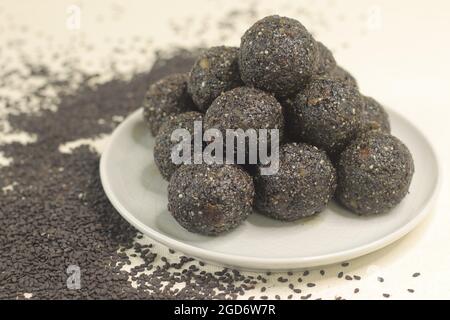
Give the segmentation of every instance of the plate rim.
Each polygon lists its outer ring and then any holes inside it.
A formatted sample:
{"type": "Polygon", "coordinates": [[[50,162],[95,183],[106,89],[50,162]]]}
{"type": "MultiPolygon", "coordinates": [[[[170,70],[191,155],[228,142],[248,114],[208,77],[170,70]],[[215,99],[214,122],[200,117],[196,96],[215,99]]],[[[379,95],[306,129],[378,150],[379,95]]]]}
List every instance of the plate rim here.
{"type": "Polygon", "coordinates": [[[127,116],[114,130],[107,140],[105,148],[101,154],[99,166],[101,184],[107,197],[113,206],[126,221],[132,225],[139,231],[156,241],[168,247],[179,251],[183,253],[212,263],[246,269],[259,270],[290,270],[327,265],[353,259],[376,251],[391,244],[403,237],[410,232],[431,212],[431,208],[438,196],[442,181],[441,173],[442,171],[441,164],[437,155],[434,144],[428,139],[427,135],[409,120],[408,118],[394,110],[386,108],[387,112],[401,118],[410,126],[415,128],[430,148],[432,157],[436,163],[437,173],[436,183],[434,184],[431,197],[427,201],[420,213],[411,220],[399,228],[379,239],[357,247],[317,256],[305,257],[279,258],[261,258],[217,252],[195,246],[173,238],[163,234],[139,221],[133,214],[126,209],[114,195],[106,170],[106,163],[114,140],[126,126],[130,120],[143,113],[141,107],[127,116]]]}

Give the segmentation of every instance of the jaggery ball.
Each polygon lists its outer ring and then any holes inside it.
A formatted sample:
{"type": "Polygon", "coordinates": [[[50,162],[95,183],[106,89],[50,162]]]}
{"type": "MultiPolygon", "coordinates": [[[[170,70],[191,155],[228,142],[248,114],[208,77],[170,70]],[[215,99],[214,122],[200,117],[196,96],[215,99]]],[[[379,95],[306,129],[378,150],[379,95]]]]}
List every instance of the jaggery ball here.
{"type": "Polygon", "coordinates": [[[336,62],[334,57],[331,51],[321,42],[317,42],[318,54],[318,61],[317,61],[315,74],[320,75],[322,75],[332,71],[336,68],[336,62]]]}
{"type": "Polygon", "coordinates": [[[314,73],[318,57],[318,49],[315,41],[306,28],[299,21],[289,18],[275,15],[266,17],[258,21],[242,35],[239,58],[239,63],[242,80],[248,85],[273,93],[278,97],[286,97],[295,94],[309,79],[314,73]]]}
{"type": "Polygon", "coordinates": [[[383,106],[374,99],[370,97],[363,96],[362,115],[362,131],[376,130],[380,130],[387,133],[390,133],[390,126],[389,117],[383,106]]]}
{"type": "Polygon", "coordinates": [[[239,72],[238,59],[239,48],[233,47],[220,46],[210,48],[204,51],[197,59],[190,73],[188,84],[188,91],[199,110],[206,111],[216,97],[218,97],[221,93],[242,85],[239,72]]]}
{"type": "MultiPolygon", "coordinates": [[[[259,140],[261,138],[259,129],[266,129],[269,131],[272,129],[278,129],[280,142],[283,138],[284,122],[282,106],[272,95],[258,89],[247,87],[238,87],[222,94],[215,100],[205,114],[204,121],[204,127],[205,131],[209,129],[219,129],[225,138],[227,129],[235,130],[241,128],[244,132],[249,129],[255,129],[257,134],[259,140]]],[[[271,144],[270,136],[268,136],[268,144],[271,144]]],[[[249,145],[245,144],[246,152],[249,145]]]]}
{"type": "Polygon", "coordinates": [[[261,166],[259,166],[254,180],[256,193],[255,202],[255,208],[260,212],[271,217],[281,220],[292,221],[301,218],[310,216],[322,212],[333,195],[336,187],[336,174],[333,166],[326,153],[313,146],[302,143],[291,143],[280,146],[279,154],[279,167],[278,172],[272,175],[261,175],[261,166]]]}
{"type": "MultiPolygon", "coordinates": [[[[177,164],[173,162],[171,157],[172,149],[181,141],[176,141],[172,140],[172,133],[177,129],[185,129],[191,134],[191,146],[189,150],[192,161],[194,154],[194,150],[193,146],[194,140],[194,122],[197,121],[202,122],[203,116],[200,112],[191,111],[173,116],[162,125],[155,140],[155,145],[153,151],[154,160],[156,165],[164,179],[169,180],[171,176],[181,164],[177,164]]],[[[178,153],[180,156],[183,151],[179,149],[178,153]]]]}
{"type": "Polygon", "coordinates": [[[252,207],[254,196],[254,186],[251,176],[238,166],[234,165],[203,164],[182,165],[171,177],[168,189],[168,209],[179,224],[189,231],[206,235],[216,235],[235,228],[245,220],[252,211],[252,207]]]}
{"type": "Polygon", "coordinates": [[[310,143],[326,151],[330,156],[334,157],[338,155],[343,149],[356,135],[359,131],[361,126],[361,111],[362,99],[357,89],[343,84],[342,82],[323,77],[319,77],[312,80],[295,98],[292,104],[285,106],[292,109],[287,110],[289,130],[293,139],[310,143]]]}
{"type": "Polygon", "coordinates": [[[349,86],[352,87],[358,88],[358,84],[357,81],[352,74],[343,68],[339,66],[336,66],[336,67],[330,70],[325,73],[325,76],[332,79],[340,81],[344,84],[349,86]]]}
{"type": "Polygon", "coordinates": [[[414,165],[412,155],[406,146],[397,138],[389,134],[378,131],[370,131],[360,136],[349,145],[341,155],[337,168],[338,178],[338,184],[336,195],[337,200],[351,211],[360,215],[366,215],[384,213],[396,206],[407,195],[414,171],[414,165]]]}
{"type": "Polygon", "coordinates": [[[165,121],[171,116],[196,109],[187,91],[187,87],[188,73],[184,74],[172,74],[150,85],[143,102],[144,115],[144,119],[150,129],[152,135],[156,136],[161,125],[165,121]]]}

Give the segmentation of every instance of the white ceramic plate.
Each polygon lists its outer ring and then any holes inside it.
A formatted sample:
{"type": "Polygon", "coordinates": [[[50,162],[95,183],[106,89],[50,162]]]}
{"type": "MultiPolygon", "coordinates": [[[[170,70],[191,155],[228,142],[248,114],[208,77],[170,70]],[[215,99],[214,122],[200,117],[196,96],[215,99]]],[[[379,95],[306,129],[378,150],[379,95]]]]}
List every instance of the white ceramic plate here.
{"type": "Polygon", "coordinates": [[[153,161],[152,152],[154,141],[141,118],[142,110],[137,110],[126,119],[114,132],[101,158],[100,171],[103,187],[109,199],[122,216],[141,232],[151,238],[183,253],[217,264],[255,270],[290,270],[329,264],[351,259],[377,250],[402,237],[414,228],[430,212],[430,206],[438,188],[439,176],[438,161],[431,145],[418,129],[397,113],[389,112],[394,135],[398,136],[409,148],[414,158],[416,171],[410,189],[410,193],[401,204],[388,214],[371,217],[357,217],[333,203],[323,212],[316,217],[294,223],[279,222],[254,213],[240,227],[222,236],[210,237],[190,233],[177,224],[167,209],[167,182],[162,179],[153,161]]]}

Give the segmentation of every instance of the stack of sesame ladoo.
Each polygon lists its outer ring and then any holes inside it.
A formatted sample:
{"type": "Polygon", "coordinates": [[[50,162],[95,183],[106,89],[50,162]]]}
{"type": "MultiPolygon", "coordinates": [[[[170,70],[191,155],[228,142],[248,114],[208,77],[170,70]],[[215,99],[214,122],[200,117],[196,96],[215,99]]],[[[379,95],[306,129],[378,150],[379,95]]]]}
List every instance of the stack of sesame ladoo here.
{"type": "Polygon", "coordinates": [[[168,189],[168,209],[176,220],[189,231],[209,235],[216,235],[235,228],[254,211],[279,220],[291,221],[321,213],[333,197],[353,213],[363,215],[384,213],[396,206],[407,194],[414,170],[413,159],[407,147],[397,138],[391,135],[388,115],[380,104],[372,98],[362,95],[353,76],[337,65],[332,53],[323,43],[317,42],[299,21],[281,16],[268,16],[258,21],[242,35],[240,48],[220,46],[207,49],[201,53],[189,74],[177,74],[169,76],[150,86],[144,102],[144,117],[156,141],[154,152],[155,162],[164,178],[170,181],[168,189]],[[229,129],[280,129],[280,142],[277,173],[270,175],[261,174],[267,164],[242,165],[234,164],[191,164],[175,165],[171,159],[171,148],[179,142],[171,140],[171,133],[179,127],[194,132],[194,121],[202,121],[204,130],[213,128],[222,131],[229,129]]]}

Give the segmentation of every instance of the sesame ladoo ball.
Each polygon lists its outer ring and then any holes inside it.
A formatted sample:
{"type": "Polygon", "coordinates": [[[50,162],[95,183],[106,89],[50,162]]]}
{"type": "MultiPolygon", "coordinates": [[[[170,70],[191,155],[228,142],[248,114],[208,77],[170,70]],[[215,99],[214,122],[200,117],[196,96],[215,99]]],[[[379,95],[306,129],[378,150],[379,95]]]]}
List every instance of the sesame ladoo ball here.
{"type": "Polygon", "coordinates": [[[360,94],[356,88],[344,85],[342,82],[327,78],[314,78],[301,93],[297,95],[287,111],[289,115],[288,119],[289,131],[294,139],[312,144],[324,150],[332,157],[337,156],[343,149],[356,135],[360,131],[361,125],[361,107],[363,103],[360,94]]]}
{"type": "Polygon", "coordinates": [[[252,207],[254,195],[254,187],[252,179],[249,174],[236,165],[219,165],[193,164],[182,166],[173,174],[168,187],[169,196],[168,209],[179,224],[189,231],[206,235],[217,235],[235,228],[245,220],[252,211],[252,207]]]}
{"type": "Polygon", "coordinates": [[[223,92],[230,90],[243,84],[239,72],[238,60],[239,48],[233,47],[220,46],[210,48],[204,51],[197,59],[190,73],[188,84],[188,91],[199,110],[206,111],[214,100],[223,92]]]}
{"type": "Polygon", "coordinates": [[[283,139],[284,124],[283,111],[279,102],[271,95],[258,89],[247,87],[238,87],[222,94],[215,100],[205,114],[204,121],[204,129],[207,130],[212,128],[219,129],[225,138],[226,129],[241,129],[245,131],[249,129],[254,129],[258,132],[259,129],[279,129],[280,141],[283,139]]]}
{"type": "Polygon", "coordinates": [[[309,79],[314,73],[318,57],[318,51],[316,43],[312,36],[299,21],[285,17],[275,15],[266,17],[258,21],[242,35],[240,48],[239,63],[242,80],[248,85],[273,93],[278,97],[286,97],[295,94],[309,79]]]}
{"type": "Polygon", "coordinates": [[[384,110],[383,106],[374,99],[370,97],[364,96],[363,97],[364,102],[362,106],[362,131],[379,130],[384,131],[382,132],[390,133],[390,125],[388,113],[384,110]]]}
{"type": "Polygon", "coordinates": [[[318,61],[317,61],[315,74],[320,75],[322,75],[332,71],[336,68],[336,62],[334,57],[331,51],[321,42],[317,42],[318,54],[318,61]]]}
{"type": "Polygon", "coordinates": [[[144,118],[153,136],[157,135],[159,129],[163,122],[173,115],[179,114],[188,111],[195,110],[195,107],[187,91],[187,87],[188,73],[184,74],[176,74],[170,75],[150,85],[143,102],[144,118]]]}
{"type": "Polygon", "coordinates": [[[327,204],[332,197],[336,187],[336,173],[334,168],[326,153],[313,146],[301,143],[289,143],[280,147],[279,160],[279,169],[277,173],[272,175],[261,175],[259,166],[254,180],[256,193],[255,202],[255,207],[259,212],[279,220],[292,221],[297,219],[314,215],[324,210],[327,204]]]}
{"type": "Polygon", "coordinates": [[[185,129],[189,131],[191,135],[191,155],[193,155],[194,129],[194,121],[202,121],[204,115],[198,112],[192,111],[173,116],[162,125],[155,140],[155,145],[153,151],[154,160],[156,165],[164,179],[169,180],[172,175],[181,164],[176,164],[172,161],[171,154],[173,147],[179,143],[179,141],[172,141],[171,136],[174,130],[179,129],[185,129]]]}
{"type": "Polygon", "coordinates": [[[326,77],[339,81],[340,81],[344,84],[353,87],[358,88],[358,84],[357,81],[352,74],[343,68],[339,66],[337,66],[325,73],[326,77]]]}
{"type": "Polygon", "coordinates": [[[352,142],[341,155],[337,169],[338,177],[338,184],[336,195],[337,200],[351,211],[360,215],[377,214],[387,212],[401,202],[408,192],[414,171],[414,165],[412,155],[406,146],[397,137],[378,131],[371,131],[362,135],[352,142]]]}

